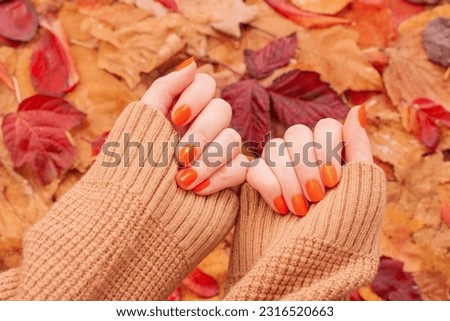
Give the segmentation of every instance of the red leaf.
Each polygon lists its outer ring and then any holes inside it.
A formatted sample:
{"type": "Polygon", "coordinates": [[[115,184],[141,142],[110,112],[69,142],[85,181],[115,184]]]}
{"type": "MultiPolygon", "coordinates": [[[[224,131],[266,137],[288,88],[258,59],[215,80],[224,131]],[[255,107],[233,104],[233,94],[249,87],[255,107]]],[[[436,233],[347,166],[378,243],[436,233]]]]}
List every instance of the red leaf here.
{"type": "Polygon", "coordinates": [[[282,15],[286,17],[296,23],[302,25],[306,27],[327,27],[332,25],[341,24],[347,24],[351,22],[348,19],[340,18],[326,15],[310,13],[302,10],[295,6],[285,0],[265,0],[266,3],[282,15]]]}
{"type": "Polygon", "coordinates": [[[31,73],[31,79],[34,86],[40,93],[56,96],[61,96],[73,89],[79,81],[79,76],[76,70],[74,62],[69,53],[69,46],[65,34],[59,21],[43,22],[43,27],[47,29],[37,43],[32,53],[30,69],[31,73]]]}
{"type": "Polygon", "coordinates": [[[293,35],[278,39],[272,42],[259,51],[248,50],[244,50],[244,56],[247,67],[252,77],[259,79],[269,76],[278,68],[285,66],[289,63],[291,58],[295,55],[295,51],[297,47],[297,38],[295,32],[293,35]]]}
{"type": "Polygon", "coordinates": [[[91,143],[92,147],[91,148],[92,156],[96,156],[100,153],[101,149],[107,138],[109,134],[109,131],[105,132],[100,136],[98,137],[93,141],[91,143]]]}
{"type": "Polygon", "coordinates": [[[8,46],[14,48],[18,48],[22,43],[18,41],[11,40],[0,35],[0,46],[8,46]]]}
{"type": "Polygon", "coordinates": [[[169,295],[167,299],[169,301],[180,301],[181,299],[181,291],[180,287],[178,287],[170,294],[169,295]]]}
{"type": "Polygon", "coordinates": [[[86,115],[78,110],[68,102],[61,98],[46,96],[39,94],[26,99],[20,104],[17,112],[7,114],[3,119],[2,127],[5,144],[12,157],[13,162],[16,169],[20,168],[27,164],[38,177],[43,184],[48,184],[73,163],[75,156],[75,150],[67,138],[65,131],[80,124],[86,115]]]}
{"type": "Polygon", "coordinates": [[[425,98],[418,98],[413,103],[414,106],[419,108],[419,110],[425,113],[434,120],[439,122],[450,129],[450,113],[442,106],[437,104],[433,101],[429,99],[425,98]]]}
{"type": "Polygon", "coordinates": [[[358,92],[356,91],[349,90],[345,92],[346,98],[350,101],[352,105],[361,105],[366,102],[369,98],[376,94],[376,92],[372,91],[360,91],[358,92]]]}
{"type": "Polygon", "coordinates": [[[185,285],[192,291],[199,296],[205,298],[209,298],[214,296],[219,293],[219,287],[215,279],[210,276],[211,275],[206,274],[196,267],[193,272],[187,277],[183,280],[183,284],[185,285]]]}
{"type": "Polygon", "coordinates": [[[331,89],[329,85],[321,81],[319,73],[296,70],[293,70],[275,79],[272,85],[267,89],[270,93],[274,110],[281,121],[287,126],[289,126],[300,123],[309,126],[314,126],[320,119],[328,117],[339,119],[345,118],[349,109],[342,101],[340,97],[331,89]]]}
{"type": "Polygon", "coordinates": [[[0,35],[12,40],[21,41],[28,41],[32,39],[36,32],[38,27],[38,22],[36,13],[33,4],[28,0],[14,0],[10,1],[6,1],[0,2],[0,35]]]}
{"type": "Polygon", "coordinates": [[[270,117],[269,113],[270,107],[270,97],[268,93],[256,80],[248,79],[235,83],[224,88],[222,92],[222,97],[229,102],[233,110],[233,118],[231,123],[232,127],[238,131],[246,145],[250,147],[255,147],[261,151],[265,136],[270,132],[270,117]]]}
{"type": "Polygon", "coordinates": [[[377,273],[371,287],[376,294],[385,300],[398,301],[411,301],[409,300],[417,301],[422,300],[420,294],[419,289],[412,276],[412,274],[403,270],[403,262],[382,256],[380,260],[380,265],[377,273]]]}
{"type": "Polygon", "coordinates": [[[175,12],[180,13],[179,7],[178,6],[175,0],[156,0],[166,7],[171,10],[175,12]]]}
{"type": "Polygon", "coordinates": [[[359,291],[360,290],[356,289],[351,292],[349,297],[350,301],[365,301],[364,299],[359,292],[359,291]]]}
{"type": "Polygon", "coordinates": [[[417,119],[418,123],[418,130],[415,131],[415,134],[418,140],[424,144],[430,152],[434,152],[436,149],[440,139],[440,133],[438,128],[434,121],[423,111],[419,110],[416,114],[417,119]]]}

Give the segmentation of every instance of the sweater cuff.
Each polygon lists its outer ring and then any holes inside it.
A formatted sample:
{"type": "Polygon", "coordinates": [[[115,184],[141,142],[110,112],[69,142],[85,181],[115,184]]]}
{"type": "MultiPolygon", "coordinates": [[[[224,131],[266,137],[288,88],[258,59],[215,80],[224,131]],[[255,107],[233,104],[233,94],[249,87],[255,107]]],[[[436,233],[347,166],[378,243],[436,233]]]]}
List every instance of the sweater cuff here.
{"type": "Polygon", "coordinates": [[[262,212],[269,216],[268,221],[276,221],[278,225],[284,226],[287,235],[293,226],[290,221],[301,219],[303,227],[300,232],[300,237],[320,240],[341,247],[350,251],[369,253],[379,252],[379,238],[386,200],[386,184],[384,171],[375,164],[360,162],[350,162],[342,167],[342,177],[337,187],[328,191],[322,201],[311,206],[307,215],[303,218],[288,216],[281,216],[270,209],[257,191],[246,183],[241,192],[241,205],[244,198],[248,204],[248,212],[253,213],[262,212]]]}
{"type": "Polygon", "coordinates": [[[171,124],[162,113],[148,105],[141,102],[133,102],[122,113],[116,122],[91,169],[86,174],[82,180],[92,182],[102,182],[117,183],[140,195],[143,199],[151,197],[153,191],[165,177],[169,177],[173,181],[178,167],[174,159],[174,153],[178,140],[178,135],[173,129],[171,124]]]}
{"type": "Polygon", "coordinates": [[[19,270],[20,269],[16,268],[15,269],[11,269],[0,273],[0,301],[11,300],[13,300],[16,294],[18,285],[19,283],[19,270]]]}

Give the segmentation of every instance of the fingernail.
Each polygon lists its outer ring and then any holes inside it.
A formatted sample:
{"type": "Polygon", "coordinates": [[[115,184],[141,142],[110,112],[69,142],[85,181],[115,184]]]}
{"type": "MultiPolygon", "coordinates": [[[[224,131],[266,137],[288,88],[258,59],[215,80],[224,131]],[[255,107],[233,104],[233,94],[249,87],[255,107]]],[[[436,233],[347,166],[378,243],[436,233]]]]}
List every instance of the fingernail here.
{"type": "Polygon", "coordinates": [[[293,196],[292,199],[293,207],[294,205],[295,214],[299,216],[304,216],[307,214],[308,210],[308,204],[306,199],[303,195],[299,194],[300,195],[293,196]]]}
{"type": "Polygon", "coordinates": [[[207,179],[205,180],[194,188],[193,189],[194,192],[199,192],[203,190],[210,185],[210,179],[207,179]]]}
{"type": "Polygon", "coordinates": [[[192,56],[187,59],[183,61],[183,62],[176,66],[175,71],[178,71],[186,67],[195,61],[195,58],[192,56]]]}
{"type": "Polygon", "coordinates": [[[359,109],[358,113],[359,119],[359,120],[361,127],[365,128],[366,126],[366,118],[365,105],[363,104],[359,109]]]}
{"type": "Polygon", "coordinates": [[[178,157],[180,165],[187,167],[192,165],[193,160],[195,160],[196,152],[195,146],[192,144],[186,144],[186,145],[182,147],[179,151],[178,157]]]}
{"type": "Polygon", "coordinates": [[[313,179],[311,180],[309,180],[306,184],[306,189],[310,198],[311,201],[314,202],[319,202],[323,197],[323,192],[319,182],[317,180],[313,179]]]}
{"type": "Polygon", "coordinates": [[[285,201],[283,197],[284,196],[280,196],[274,199],[274,203],[275,207],[279,213],[284,215],[288,213],[289,211],[289,210],[285,201]]]}
{"type": "Polygon", "coordinates": [[[189,106],[185,105],[184,105],[175,110],[172,117],[172,119],[173,123],[178,126],[182,126],[188,121],[192,114],[191,108],[189,106]]]}
{"type": "Polygon", "coordinates": [[[198,177],[196,172],[194,169],[188,168],[190,169],[185,169],[178,172],[176,176],[177,176],[177,180],[184,186],[187,187],[193,183],[197,178],[198,177]]]}
{"type": "Polygon", "coordinates": [[[335,169],[333,165],[324,165],[322,168],[322,176],[323,182],[325,186],[330,188],[334,187],[337,183],[337,174],[335,169]]]}

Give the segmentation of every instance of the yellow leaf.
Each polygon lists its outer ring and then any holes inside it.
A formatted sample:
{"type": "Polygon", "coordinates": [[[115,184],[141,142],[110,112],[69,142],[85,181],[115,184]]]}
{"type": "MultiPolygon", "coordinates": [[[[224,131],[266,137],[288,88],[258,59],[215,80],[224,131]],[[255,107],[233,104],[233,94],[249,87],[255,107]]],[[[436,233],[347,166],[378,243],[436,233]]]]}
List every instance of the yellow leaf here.
{"type": "Polygon", "coordinates": [[[370,65],[357,45],[358,33],[347,29],[341,26],[335,26],[327,29],[308,31],[302,30],[298,31],[298,41],[300,49],[297,56],[298,60],[298,67],[303,70],[314,71],[320,74],[322,80],[330,84],[335,91],[341,93],[349,89],[356,91],[375,91],[383,89],[381,77],[377,71],[370,65]]]}

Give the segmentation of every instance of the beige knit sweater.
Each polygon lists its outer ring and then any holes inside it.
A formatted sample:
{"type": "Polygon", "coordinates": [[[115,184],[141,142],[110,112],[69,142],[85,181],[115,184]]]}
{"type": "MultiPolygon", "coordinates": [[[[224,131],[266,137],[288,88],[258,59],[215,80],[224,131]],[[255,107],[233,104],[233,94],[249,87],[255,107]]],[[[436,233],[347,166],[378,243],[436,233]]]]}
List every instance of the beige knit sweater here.
{"type": "MultiPolygon", "coordinates": [[[[169,166],[155,167],[148,164],[139,167],[138,148],[131,148],[129,166],[104,167],[101,162],[114,160],[104,154],[100,155],[89,172],[36,224],[27,232],[23,242],[23,261],[20,267],[0,273],[0,300],[163,300],[196,265],[212,250],[237,222],[230,260],[227,300],[342,299],[354,288],[370,281],[378,265],[379,232],[385,201],[384,175],[377,166],[355,162],[344,167],[342,180],[336,189],[328,193],[324,200],[313,207],[305,218],[278,215],[272,211],[252,188],[245,184],[241,192],[239,213],[239,198],[229,189],[205,198],[179,189],[174,180],[177,167],[172,160],[169,166]]],[[[144,143],[153,142],[153,159],[160,161],[167,147],[170,161],[173,157],[174,146],[161,143],[173,141],[174,132],[171,125],[160,113],[141,103],[132,103],[121,115],[110,134],[108,140],[122,143],[113,150],[123,157],[123,136],[129,134],[130,140],[144,143]]]]}

